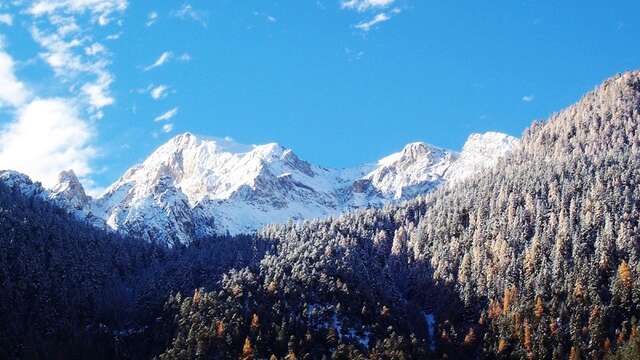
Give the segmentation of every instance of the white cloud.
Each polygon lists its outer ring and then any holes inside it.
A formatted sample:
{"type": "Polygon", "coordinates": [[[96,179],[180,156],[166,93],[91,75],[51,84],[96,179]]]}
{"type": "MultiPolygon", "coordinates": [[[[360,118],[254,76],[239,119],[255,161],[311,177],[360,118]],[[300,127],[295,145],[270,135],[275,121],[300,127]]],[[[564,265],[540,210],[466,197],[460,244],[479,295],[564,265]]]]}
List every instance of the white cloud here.
{"type": "Polygon", "coordinates": [[[190,3],[184,3],[181,8],[173,12],[172,11],[172,16],[176,17],[182,20],[192,20],[202,25],[203,27],[207,28],[207,22],[206,20],[207,16],[206,12],[194,9],[190,3]]]}
{"type": "Polygon", "coordinates": [[[106,39],[109,40],[117,40],[121,37],[122,33],[120,32],[121,33],[111,34],[106,36],[106,39]]]}
{"type": "Polygon", "coordinates": [[[350,48],[345,48],[345,53],[349,62],[352,62],[361,60],[364,55],[364,51],[356,50],[354,50],[350,48]]]}
{"type": "Polygon", "coordinates": [[[173,53],[168,51],[164,51],[154,63],[144,68],[144,71],[148,71],[161,66],[165,64],[173,57],[173,53]]]}
{"type": "Polygon", "coordinates": [[[151,89],[150,92],[151,97],[155,100],[159,100],[167,96],[167,93],[169,89],[169,87],[165,85],[160,85],[151,89]]]}
{"type": "Polygon", "coordinates": [[[268,22],[272,23],[276,23],[278,20],[277,18],[267,13],[262,12],[258,11],[254,11],[253,14],[254,16],[263,18],[268,22]]]}
{"type": "Polygon", "coordinates": [[[388,10],[384,10],[390,7],[395,3],[395,0],[341,0],[341,8],[343,9],[356,11],[359,13],[365,13],[370,14],[374,12],[379,12],[372,18],[359,22],[354,27],[365,32],[369,31],[376,25],[389,21],[394,16],[401,13],[402,10],[398,7],[388,10]]]}
{"type": "Polygon", "coordinates": [[[148,14],[146,23],[144,24],[148,27],[149,27],[155,24],[159,17],[158,13],[154,11],[153,11],[148,14]]]}
{"type": "Polygon", "coordinates": [[[2,13],[4,14],[0,14],[0,24],[3,24],[8,26],[12,26],[13,24],[13,19],[12,15],[2,13]]]}
{"type": "Polygon", "coordinates": [[[128,6],[127,0],[40,0],[34,2],[32,6],[27,11],[34,16],[38,17],[47,15],[48,16],[59,14],[79,14],[90,13],[92,16],[92,21],[97,23],[102,26],[109,24],[111,17],[114,13],[123,12],[128,6]]]}
{"type": "Polygon", "coordinates": [[[523,96],[521,100],[525,102],[531,102],[535,100],[535,96],[533,95],[525,95],[527,96],[523,96]]]}
{"type": "MultiPolygon", "coordinates": [[[[0,167],[23,172],[50,187],[57,179],[57,174],[63,170],[73,169],[90,191],[97,189],[94,182],[89,177],[95,172],[91,164],[97,153],[94,143],[96,135],[92,122],[87,120],[102,117],[101,108],[114,102],[109,90],[114,78],[109,69],[111,62],[109,50],[96,41],[96,37],[108,31],[113,34],[112,29],[102,28],[114,22],[114,26],[122,25],[118,18],[127,7],[127,0],[14,0],[11,4],[18,8],[17,13],[33,17],[28,21],[24,21],[35,43],[40,47],[39,56],[51,69],[58,83],[54,88],[64,92],[53,98],[40,98],[33,88],[28,88],[13,75],[13,60],[0,48],[0,103],[7,103],[15,108],[13,121],[0,128],[0,167]],[[2,95],[6,93],[11,94],[10,99],[2,95]]],[[[43,80],[40,86],[44,87],[47,83],[43,80]]]]}
{"type": "Polygon", "coordinates": [[[152,83],[145,88],[139,88],[131,90],[129,91],[132,93],[134,92],[140,94],[145,94],[149,92],[154,86],[152,83]]]}
{"type": "MultiPolygon", "coordinates": [[[[104,73],[94,82],[83,84],[82,89],[83,93],[88,97],[89,102],[95,109],[99,110],[106,106],[112,105],[115,100],[110,96],[109,92],[109,88],[112,82],[112,77],[108,73],[104,73]]],[[[98,113],[97,116],[102,117],[102,113],[98,113]]]]}
{"type": "Polygon", "coordinates": [[[166,133],[168,133],[172,131],[174,126],[172,123],[169,123],[162,126],[162,131],[166,133]]]}
{"type": "Polygon", "coordinates": [[[6,105],[14,107],[18,107],[25,103],[30,96],[29,92],[24,84],[16,78],[14,70],[14,62],[12,58],[8,53],[4,52],[0,43],[0,108],[6,105]]]}
{"type": "Polygon", "coordinates": [[[83,19],[82,14],[89,13],[93,22],[103,26],[107,25],[116,12],[124,11],[128,2],[124,0],[40,0],[30,7],[27,12],[37,18],[44,17],[49,22],[35,21],[30,29],[32,37],[43,49],[39,55],[51,68],[56,76],[69,85],[68,87],[74,96],[79,96],[84,99],[88,110],[94,118],[102,118],[102,107],[111,105],[115,101],[110,93],[110,87],[113,82],[114,77],[108,69],[111,63],[109,51],[105,46],[93,40],[92,34],[95,27],[91,23],[83,22],[81,27],[78,22],[83,19]]]}
{"type": "Polygon", "coordinates": [[[368,10],[385,8],[393,4],[395,0],[345,0],[341,2],[341,7],[344,9],[348,9],[355,10],[359,12],[363,12],[368,10]]]}
{"type": "Polygon", "coordinates": [[[73,169],[79,177],[89,176],[93,171],[89,161],[96,155],[96,151],[90,144],[94,134],[93,129],[79,117],[78,111],[73,103],[68,100],[56,98],[42,100],[38,98],[22,108],[19,112],[15,121],[11,123],[0,131],[0,166],[4,169],[10,169],[22,172],[49,187],[55,184],[59,172],[64,170],[73,169]]]}
{"type": "Polygon", "coordinates": [[[188,62],[192,60],[192,56],[188,53],[183,53],[178,59],[179,61],[184,62],[188,62]]]}
{"type": "Polygon", "coordinates": [[[176,116],[180,108],[176,107],[168,111],[161,115],[157,116],[154,120],[156,122],[168,121],[169,120],[176,116]]]}
{"type": "Polygon", "coordinates": [[[84,48],[86,55],[93,56],[104,53],[107,50],[104,46],[99,43],[94,43],[94,44],[84,48]]]}
{"type": "Polygon", "coordinates": [[[385,22],[391,19],[391,17],[385,13],[380,13],[376,15],[371,20],[362,22],[354,26],[356,28],[363,31],[367,32],[371,30],[371,28],[378,24],[385,22]]]}

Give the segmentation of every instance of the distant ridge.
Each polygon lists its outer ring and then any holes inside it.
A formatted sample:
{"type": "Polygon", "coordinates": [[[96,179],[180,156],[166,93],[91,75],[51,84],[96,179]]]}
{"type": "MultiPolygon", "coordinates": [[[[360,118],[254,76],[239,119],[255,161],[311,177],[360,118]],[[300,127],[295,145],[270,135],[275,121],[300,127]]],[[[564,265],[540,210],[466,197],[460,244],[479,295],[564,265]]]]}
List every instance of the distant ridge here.
{"type": "Polygon", "coordinates": [[[518,146],[519,140],[508,135],[491,132],[471,135],[461,153],[439,148],[420,142],[408,144],[400,151],[373,163],[347,169],[329,169],[315,165],[301,159],[291,150],[274,143],[259,145],[243,145],[226,138],[201,137],[188,132],[174,137],[151,154],[143,163],[133,166],[98,199],[92,199],[87,196],[72,171],[61,173],[59,184],[50,191],[50,197],[63,204],[80,217],[88,217],[91,222],[154,242],[168,245],[187,244],[196,239],[215,234],[252,232],[268,224],[334,216],[354,209],[383,206],[388,203],[402,201],[429,192],[445,183],[458,181],[491,165],[518,146]]]}

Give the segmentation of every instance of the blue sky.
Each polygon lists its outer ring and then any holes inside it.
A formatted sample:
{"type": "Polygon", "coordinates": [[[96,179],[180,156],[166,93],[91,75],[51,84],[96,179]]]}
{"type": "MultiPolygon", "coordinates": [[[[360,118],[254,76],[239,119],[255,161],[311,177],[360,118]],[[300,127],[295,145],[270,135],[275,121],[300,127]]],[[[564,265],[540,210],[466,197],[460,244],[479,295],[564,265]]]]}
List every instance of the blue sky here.
{"type": "Polygon", "coordinates": [[[72,166],[92,192],[98,192],[176,133],[188,131],[209,136],[229,136],[242,143],[277,142],[294,149],[301,158],[329,167],[343,167],[372,161],[400,149],[408,142],[419,141],[458,150],[470,133],[494,130],[518,136],[534,119],[543,119],[569,105],[609,76],[640,67],[640,49],[635,44],[640,34],[637,17],[640,7],[638,1],[433,1],[399,0],[219,1],[41,0],[0,2],[0,168],[14,168],[50,185],[59,171],[72,166]]]}

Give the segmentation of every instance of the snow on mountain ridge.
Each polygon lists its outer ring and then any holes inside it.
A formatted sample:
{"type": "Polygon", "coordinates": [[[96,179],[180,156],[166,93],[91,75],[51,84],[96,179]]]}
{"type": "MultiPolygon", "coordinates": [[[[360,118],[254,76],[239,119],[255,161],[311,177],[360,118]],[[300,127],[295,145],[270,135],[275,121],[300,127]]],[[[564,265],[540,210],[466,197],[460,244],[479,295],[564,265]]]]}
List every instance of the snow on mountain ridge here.
{"type": "Polygon", "coordinates": [[[37,182],[33,182],[28,176],[18,172],[10,170],[0,170],[0,182],[7,186],[15,191],[19,191],[24,194],[28,196],[36,196],[40,197],[44,199],[48,198],[48,194],[41,184],[37,182]]]}
{"type": "Polygon", "coordinates": [[[186,133],[173,138],[161,146],[140,164],[133,166],[99,198],[94,200],[87,196],[72,171],[61,174],[60,184],[45,195],[70,209],[79,217],[85,217],[97,226],[104,226],[151,241],[170,245],[185,244],[204,236],[229,232],[233,234],[255,231],[266,224],[332,216],[354,209],[365,207],[378,207],[390,202],[400,201],[429,192],[447,182],[456,182],[485,167],[493,165],[497,160],[518,146],[518,140],[507,135],[497,133],[471,134],[461,153],[443,149],[420,142],[408,144],[400,151],[371,164],[348,169],[328,169],[303,161],[291,150],[274,143],[262,145],[241,145],[229,139],[202,137],[186,133]]]}
{"type": "Polygon", "coordinates": [[[496,132],[487,132],[482,134],[472,134],[465,143],[458,159],[445,176],[446,180],[455,183],[465,179],[471,176],[484,168],[488,168],[494,166],[499,159],[505,156],[509,153],[520,147],[520,140],[505,134],[496,132]]]}
{"type": "MultiPolygon", "coordinates": [[[[457,156],[455,152],[442,149],[420,142],[408,144],[399,152],[381,159],[378,163],[379,167],[365,177],[371,180],[374,186],[384,194],[392,195],[393,200],[401,200],[417,195],[416,186],[423,189],[436,187],[445,173],[457,156]],[[412,191],[407,191],[407,187],[414,187],[412,191]]],[[[419,189],[417,192],[424,192],[419,189]]]]}
{"type": "Polygon", "coordinates": [[[63,201],[70,205],[76,210],[80,210],[86,207],[90,203],[91,199],[85,192],[85,191],[79,180],[73,170],[66,171],[62,171],[59,175],[57,184],[51,191],[51,196],[56,199],[63,201]]]}

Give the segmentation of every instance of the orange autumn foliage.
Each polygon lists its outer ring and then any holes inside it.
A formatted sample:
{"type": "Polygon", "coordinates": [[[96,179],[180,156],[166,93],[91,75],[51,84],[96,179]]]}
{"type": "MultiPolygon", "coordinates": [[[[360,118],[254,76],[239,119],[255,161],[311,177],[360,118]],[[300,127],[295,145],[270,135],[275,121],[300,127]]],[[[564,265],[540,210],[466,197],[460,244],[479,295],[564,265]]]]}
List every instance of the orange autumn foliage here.
{"type": "Polygon", "coordinates": [[[524,338],[523,343],[524,347],[527,351],[531,351],[532,347],[531,336],[531,330],[529,324],[527,320],[525,320],[524,325],[524,338]]]}
{"type": "Polygon", "coordinates": [[[249,360],[254,358],[254,352],[252,344],[249,338],[245,338],[245,339],[242,351],[242,355],[241,359],[245,360],[249,360]]]}
{"type": "Polygon", "coordinates": [[[501,353],[505,351],[508,345],[508,343],[505,339],[501,338],[499,341],[498,346],[498,352],[501,353]]]}
{"type": "Polygon", "coordinates": [[[510,309],[511,305],[515,299],[516,295],[516,289],[514,288],[507,288],[504,293],[503,300],[503,308],[502,310],[504,314],[508,313],[510,309]]]}
{"type": "Polygon", "coordinates": [[[468,332],[465,336],[464,341],[464,345],[467,346],[472,346],[476,341],[476,337],[475,332],[473,327],[471,327],[468,332]]]}
{"type": "Polygon", "coordinates": [[[544,305],[541,297],[540,296],[536,296],[536,301],[534,309],[534,313],[536,317],[536,318],[540,319],[542,316],[544,312],[544,305]]]}
{"type": "Polygon", "coordinates": [[[622,261],[618,268],[618,275],[623,285],[627,288],[631,288],[633,283],[632,280],[632,275],[631,270],[629,266],[626,261],[622,261]]]}
{"type": "Polygon", "coordinates": [[[488,315],[489,319],[495,319],[499,317],[502,313],[502,308],[499,302],[497,301],[491,300],[488,311],[488,315]]]}

